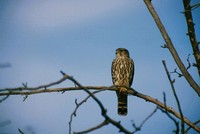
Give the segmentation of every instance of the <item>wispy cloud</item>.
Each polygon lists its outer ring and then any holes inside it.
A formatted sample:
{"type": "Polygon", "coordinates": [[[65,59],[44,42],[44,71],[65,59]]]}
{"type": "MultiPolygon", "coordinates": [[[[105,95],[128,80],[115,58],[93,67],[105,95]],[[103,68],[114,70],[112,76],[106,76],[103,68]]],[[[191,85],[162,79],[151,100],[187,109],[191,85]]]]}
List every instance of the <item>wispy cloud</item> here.
{"type": "Polygon", "coordinates": [[[46,1],[39,0],[35,1],[27,1],[22,4],[16,9],[15,18],[19,20],[19,22],[26,26],[36,28],[50,28],[66,26],[70,26],[83,23],[95,18],[111,14],[119,10],[122,10],[127,8],[131,4],[133,4],[133,2],[128,0],[61,0],[53,1],[55,0],[46,1]]]}

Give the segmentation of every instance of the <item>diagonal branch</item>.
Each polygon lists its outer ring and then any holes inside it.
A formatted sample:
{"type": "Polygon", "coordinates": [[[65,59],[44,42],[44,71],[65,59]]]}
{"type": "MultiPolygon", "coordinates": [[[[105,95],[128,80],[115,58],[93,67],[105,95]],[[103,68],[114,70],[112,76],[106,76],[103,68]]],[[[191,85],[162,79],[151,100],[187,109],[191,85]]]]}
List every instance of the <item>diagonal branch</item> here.
{"type": "Polygon", "coordinates": [[[144,0],[145,3],[154,20],[160,31],[166,43],[165,47],[168,48],[176,63],[183,75],[190,85],[196,92],[198,95],[199,97],[200,95],[200,88],[189,73],[184,65],[181,60],[168,34],[160,19],[151,2],[151,0],[144,0]]]}
{"type": "Polygon", "coordinates": [[[136,126],[136,125],[133,121],[132,125],[135,129],[136,130],[132,133],[137,133],[135,132],[140,131],[143,126],[147,121],[148,120],[156,113],[159,108],[157,106],[153,111],[153,112],[148,115],[142,122],[139,126],[136,126]]]}
{"type": "MultiPolygon", "coordinates": [[[[72,113],[70,117],[70,120],[68,124],[69,124],[69,134],[71,134],[71,126],[73,118],[73,116],[76,116],[76,113],[79,107],[88,100],[91,96],[90,95],[88,96],[83,100],[79,103],[77,103],[77,98],[75,101],[76,107],[72,113]]],[[[100,92],[102,91],[95,91],[91,94],[95,94],[100,92]]]]}
{"type": "Polygon", "coordinates": [[[0,98],[0,103],[1,103],[6,100],[9,96],[10,95],[6,95],[6,96],[1,99],[0,98]]]}
{"type": "Polygon", "coordinates": [[[106,125],[108,125],[109,122],[106,120],[103,121],[103,122],[94,127],[90,128],[87,130],[79,132],[74,132],[74,134],[83,134],[91,132],[100,128],[106,125]]]}
{"type": "Polygon", "coordinates": [[[102,115],[106,114],[107,110],[105,109],[103,105],[100,101],[100,100],[97,99],[90,91],[86,89],[77,81],[72,77],[68,75],[61,71],[61,72],[63,75],[65,77],[71,81],[80,88],[82,89],[92,97],[90,98],[93,98],[97,104],[98,104],[101,109],[102,113],[102,115]]]}
{"type": "MultiPolygon", "coordinates": [[[[172,108],[168,106],[167,106],[161,102],[156,99],[146,95],[142,94],[138,92],[136,94],[136,91],[133,91],[134,89],[130,90],[128,90],[128,94],[130,94],[134,96],[136,96],[150,102],[155,104],[163,109],[167,110],[167,111],[175,116],[180,119],[181,119],[181,115],[176,111],[172,108]]],[[[188,119],[185,117],[183,117],[184,122],[188,125],[190,126],[195,130],[199,132],[200,132],[200,128],[194,124],[188,119]]]]}
{"type": "Polygon", "coordinates": [[[142,127],[148,119],[149,119],[155,114],[158,109],[158,107],[156,107],[153,111],[153,112],[148,115],[142,122],[139,127],[141,130],[142,127]]]}
{"type": "MultiPolygon", "coordinates": [[[[186,134],[191,128],[190,125],[185,131],[186,134]]],[[[195,125],[199,123],[200,123],[200,120],[196,120],[198,121],[194,122],[195,125]]]]}
{"type": "Polygon", "coordinates": [[[166,65],[165,61],[163,60],[162,62],[164,66],[167,76],[171,86],[173,93],[174,97],[175,97],[178,108],[181,118],[181,133],[184,134],[185,130],[184,132],[184,122],[183,115],[180,104],[178,97],[175,90],[174,84],[175,80],[172,80],[169,72],[166,65]]]}
{"type": "MultiPolygon", "coordinates": [[[[167,110],[163,110],[162,108],[159,108],[162,112],[166,114],[174,123],[176,127],[176,130],[173,131],[177,134],[179,134],[179,122],[177,121],[176,120],[174,117],[169,114],[167,110]]],[[[166,96],[164,91],[163,94],[164,102],[165,106],[167,106],[166,101],[166,96]]]]}
{"type": "Polygon", "coordinates": [[[199,7],[200,7],[200,3],[198,3],[191,6],[192,11],[193,10],[199,7]]]}
{"type": "Polygon", "coordinates": [[[120,124],[121,123],[114,120],[107,115],[107,111],[99,99],[95,96],[90,91],[86,89],[77,81],[72,77],[68,75],[61,71],[61,72],[63,75],[65,77],[71,81],[80,88],[82,89],[91,96],[92,100],[93,98],[94,100],[99,106],[100,107],[102,116],[104,117],[106,121],[110,123],[119,129],[120,132],[123,132],[127,134],[131,134],[131,132],[129,131],[120,124]]]}

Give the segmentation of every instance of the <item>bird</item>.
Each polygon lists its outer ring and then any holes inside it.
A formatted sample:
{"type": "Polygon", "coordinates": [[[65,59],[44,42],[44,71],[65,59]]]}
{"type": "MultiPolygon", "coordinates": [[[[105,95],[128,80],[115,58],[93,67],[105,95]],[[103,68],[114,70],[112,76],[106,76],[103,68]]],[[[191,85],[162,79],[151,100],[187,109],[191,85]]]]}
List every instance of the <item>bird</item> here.
{"type": "Polygon", "coordinates": [[[122,116],[126,116],[128,111],[127,109],[128,109],[127,103],[128,96],[126,92],[131,86],[133,81],[134,71],[134,63],[132,59],[130,58],[129,51],[125,48],[117,48],[116,51],[116,56],[112,63],[111,69],[112,81],[114,86],[117,87],[116,93],[118,98],[118,114],[122,116]]]}

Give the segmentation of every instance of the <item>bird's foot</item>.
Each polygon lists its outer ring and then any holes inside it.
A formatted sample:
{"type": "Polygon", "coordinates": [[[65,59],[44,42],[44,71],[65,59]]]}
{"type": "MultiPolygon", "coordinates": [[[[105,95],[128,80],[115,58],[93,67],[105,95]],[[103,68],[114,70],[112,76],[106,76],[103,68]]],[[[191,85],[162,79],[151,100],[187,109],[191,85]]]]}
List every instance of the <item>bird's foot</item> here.
{"type": "Polygon", "coordinates": [[[127,92],[127,88],[123,87],[120,87],[119,89],[119,93],[123,93],[127,92]]]}

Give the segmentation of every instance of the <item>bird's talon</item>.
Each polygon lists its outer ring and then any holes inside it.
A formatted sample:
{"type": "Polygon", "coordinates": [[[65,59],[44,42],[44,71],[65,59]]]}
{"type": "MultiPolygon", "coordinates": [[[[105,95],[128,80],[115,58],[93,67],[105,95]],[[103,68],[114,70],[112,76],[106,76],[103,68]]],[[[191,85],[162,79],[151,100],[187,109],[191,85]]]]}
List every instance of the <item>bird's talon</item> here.
{"type": "Polygon", "coordinates": [[[119,90],[120,93],[127,92],[127,88],[123,87],[122,86],[119,90]]]}

